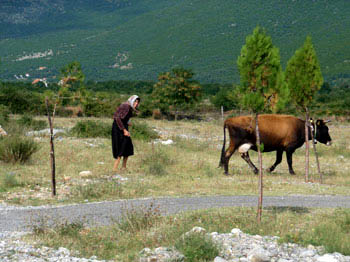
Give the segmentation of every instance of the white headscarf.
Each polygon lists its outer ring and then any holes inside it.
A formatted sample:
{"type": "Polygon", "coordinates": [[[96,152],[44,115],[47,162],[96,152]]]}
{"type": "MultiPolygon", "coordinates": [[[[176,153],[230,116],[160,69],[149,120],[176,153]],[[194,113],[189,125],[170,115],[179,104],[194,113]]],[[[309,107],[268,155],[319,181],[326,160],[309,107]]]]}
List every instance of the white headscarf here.
{"type": "Polygon", "coordinates": [[[127,101],[127,102],[134,110],[137,108],[134,108],[134,103],[137,99],[141,100],[140,99],[137,95],[134,95],[130,97],[127,101]]]}

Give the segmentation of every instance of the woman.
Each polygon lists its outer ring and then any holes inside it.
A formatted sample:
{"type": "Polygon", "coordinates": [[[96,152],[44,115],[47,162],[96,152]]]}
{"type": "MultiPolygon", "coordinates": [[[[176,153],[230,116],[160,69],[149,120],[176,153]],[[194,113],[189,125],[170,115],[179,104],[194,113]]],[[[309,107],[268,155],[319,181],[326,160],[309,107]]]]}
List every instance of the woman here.
{"type": "Polygon", "coordinates": [[[123,103],[119,106],[114,114],[113,119],[114,119],[112,129],[112,146],[113,156],[115,159],[113,171],[117,171],[121,158],[123,157],[122,169],[126,169],[126,165],[127,163],[128,157],[134,154],[133,146],[128,129],[129,124],[128,124],[130,117],[132,117],[134,110],[135,112],[140,102],[140,98],[136,95],[132,95],[127,101],[128,102],[123,103]]]}

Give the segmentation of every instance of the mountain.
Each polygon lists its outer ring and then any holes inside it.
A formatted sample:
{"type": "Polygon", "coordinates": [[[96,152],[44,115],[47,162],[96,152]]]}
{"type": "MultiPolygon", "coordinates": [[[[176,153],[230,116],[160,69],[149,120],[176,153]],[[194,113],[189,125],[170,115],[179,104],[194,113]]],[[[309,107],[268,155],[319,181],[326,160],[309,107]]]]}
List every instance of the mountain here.
{"type": "Polygon", "coordinates": [[[167,71],[176,66],[182,66],[193,70],[197,79],[203,82],[239,82],[236,61],[246,37],[258,25],[264,27],[272,38],[275,45],[280,49],[282,64],[284,69],[288,60],[303,43],[307,35],[311,36],[326,79],[350,77],[350,0],[271,0],[259,1],[247,0],[243,1],[235,0],[109,0],[0,0],[0,79],[5,80],[26,79],[30,81],[36,78],[46,77],[51,81],[56,81],[60,68],[72,61],[80,61],[87,79],[99,80],[120,79],[145,80],[155,80],[159,72],[167,71]]]}

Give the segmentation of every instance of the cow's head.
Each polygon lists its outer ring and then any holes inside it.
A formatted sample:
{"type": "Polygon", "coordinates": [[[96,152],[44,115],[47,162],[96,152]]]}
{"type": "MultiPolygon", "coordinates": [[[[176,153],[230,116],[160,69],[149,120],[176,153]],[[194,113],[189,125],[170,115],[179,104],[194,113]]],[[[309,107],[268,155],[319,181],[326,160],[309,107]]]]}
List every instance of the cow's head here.
{"type": "Polygon", "coordinates": [[[326,123],[330,121],[327,121],[327,122],[323,120],[317,120],[316,123],[316,137],[315,137],[318,142],[319,140],[319,142],[327,145],[330,146],[332,142],[332,140],[329,134],[329,129],[326,124],[326,123]]]}

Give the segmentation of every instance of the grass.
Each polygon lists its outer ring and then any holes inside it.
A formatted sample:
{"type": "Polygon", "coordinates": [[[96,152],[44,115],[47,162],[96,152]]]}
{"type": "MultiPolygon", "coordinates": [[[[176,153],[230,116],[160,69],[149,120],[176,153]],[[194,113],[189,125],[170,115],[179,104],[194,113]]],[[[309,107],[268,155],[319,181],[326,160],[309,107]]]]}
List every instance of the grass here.
{"type": "MultiPolygon", "coordinates": [[[[60,139],[55,139],[56,175],[58,197],[51,198],[51,175],[49,155],[50,149],[49,138],[45,136],[34,138],[39,145],[39,150],[33,154],[30,161],[24,165],[18,164],[0,164],[0,174],[17,173],[16,179],[23,186],[11,188],[10,194],[0,193],[0,200],[23,205],[32,205],[66,203],[78,203],[85,200],[96,201],[144,197],[211,195],[256,195],[258,191],[258,177],[252,173],[245,161],[240,158],[239,154],[235,154],[231,157],[229,168],[231,176],[224,176],[222,169],[217,168],[222,145],[222,124],[220,120],[214,120],[209,122],[183,121],[169,121],[145,119],[135,119],[138,126],[148,126],[147,130],[154,129],[161,131],[159,137],[163,140],[171,139],[175,142],[170,145],[155,144],[146,139],[133,139],[135,155],[128,159],[128,173],[112,172],[113,161],[110,138],[97,137],[91,138],[78,138],[69,134],[60,139]],[[129,180],[118,183],[112,178],[116,173],[129,180]],[[91,171],[91,176],[82,178],[79,173],[87,170],[91,171]]],[[[289,175],[285,154],[281,163],[272,174],[264,172],[264,195],[322,194],[333,194],[348,195],[350,187],[350,153],[350,135],[348,131],[349,123],[334,122],[330,126],[330,133],[333,139],[333,144],[330,148],[321,144],[317,144],[322,171],[324,175],[324,184],[318,184],[319,178],[313,152],[310,156],[310,173],[313,183],[304,183],[304,149],[300,148],[293,154],[293,167],[297,174],[293,176],[289,175]]],[[[79,122],[89,120],[101,123],[105,126],[111,126],[112,119],[82,118],[55,118],[55,128],[71,129],[79,122]]],[[[275,162],[275,153],[263,153],[263,166],[266,169],[275,162]]],[[[250,153],[253,162],[257,164],[257,153],[250,153]]],[[[42,121],[45,117],[35,119],[42,121]]]]}
{"type": "Polygon", "coordinates": [[[212,261],[219,255],[219,247],[213,242],[211,238],[205,236],[200,234],[190,234],[182,238],[179,238],[175,244],[176,249],[180,251],[185,257],[187,262],[212,261]]]}
{"type": "Polygon", "coordinates": [[[83,222],[59,223],[51,227],[43,226],[36,227],[36,231],[29,237],[29,241],[36,241],[37,243],[57,248],[63,246],[79,253],[83,257],[90,257],[95,254],[99,259],[112,259],[116,261],[136,261],[142,248],[170,247],[174,246],[186,256],[187,261],[204,261],[197,258],[204,258],[204,254],[209,256],[207,261],[212,261],[217,254],[217,247],[203,236],[184,237],[184,233],[190,231],[193,227],[198,226],[205,228],[209,232],[229,233],[232,228],[240,228],[243,232],[254,235],[275,235],[280,237],[279,243],[291,242],[306,246],[310,244],[317,246],[324,245],[326,252],[339,252],[345,255],[350,255],[350,240],[348,236],[350,232],[350,211],[345,209],[318,209],[296,208],[267,208],[263,210],[262,222],[259,226],[256,222],[256,208],[225,208],[205,210],[184,213],[171,216],[161,216],[156,207],[151,206],[138,209],[125,210],[121,219],[110,226],[90,228],[86,227],[83,222]],[[332,234],[328,233],[332,230],[332,234]]]}
{"type": "Polygon", "coordinates": [[[6,173],[0,177],[0,192],[7,192],[13,188],[23,186],[18,180],[15,173],[6,173]]]}

